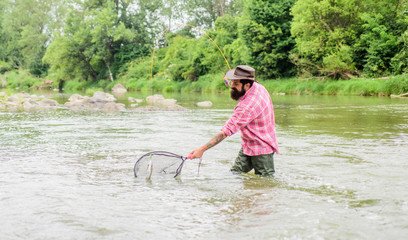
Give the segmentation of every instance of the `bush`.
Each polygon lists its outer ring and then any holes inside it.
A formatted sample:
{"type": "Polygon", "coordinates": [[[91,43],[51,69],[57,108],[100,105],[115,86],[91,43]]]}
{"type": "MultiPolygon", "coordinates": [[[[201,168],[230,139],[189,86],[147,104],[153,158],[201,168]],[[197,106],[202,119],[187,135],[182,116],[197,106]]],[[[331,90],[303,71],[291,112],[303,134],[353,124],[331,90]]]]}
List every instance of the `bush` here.
{"type": "Polygon", "coordinates": [[[408,76],[404,75],[402,75],[389,79],[385,80],[382,85],[383,85],[382,90],[386,95],[395,94],[400,94],[408,92],[408,76]]]}
{"type": "Polygon", "coordinates": [[[43,83],[43,80],[32,76],[27,71],[23,70],[17,70],[15,71],[10,71],[5,73],[4,76],[6,80],[8,89],[9,88],[29,89],[40,85],[43,83]]]}
{"type": "Polygon", "coordinates": [[[325,87],[324,87],[322,92],[323,92],[329,95],[337,95],[339,91],[340,90],[341,90],[340,82],[338,81],[330,81],[332,82],[328,82],[325,87]]]}
{"type": "Polygon", "coordinates": [[[6,62],[0,60],[0,74],[2,74],[12,69],[10,64],[6,62]]]}
{"type": "Polygon", "coordinates": [[[311,87],[310,85],[310,92],[314,94],[321,94],[323,93],[325,89],[325,85],[324,83],[320,81],[317,81],[313,83],[311,87]]]}
{"type": "Polygon", "coordinates": [[[80,81],[80,80],[76,78],[76,79],[71,80],[66,82],[64,89],[69,90],[78,91],[82,91],[89,87],[90,84],[84,81],[80,81]]]}

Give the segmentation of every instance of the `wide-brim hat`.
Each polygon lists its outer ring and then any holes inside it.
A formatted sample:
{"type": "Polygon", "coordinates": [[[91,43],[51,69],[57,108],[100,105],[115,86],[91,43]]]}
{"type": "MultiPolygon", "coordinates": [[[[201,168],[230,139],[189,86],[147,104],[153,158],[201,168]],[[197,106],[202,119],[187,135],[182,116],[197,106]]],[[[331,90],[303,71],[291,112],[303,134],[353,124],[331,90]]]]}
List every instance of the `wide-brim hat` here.
{"type": "Polygon", "coordinates": [[[238,80],[243,79],[254,80],[255,82],[255,69],[249,66],[245,65],[239,65],[234,69],[232,69],[227,72],[225,76],[227,79],[232,80],[238,80]]]}

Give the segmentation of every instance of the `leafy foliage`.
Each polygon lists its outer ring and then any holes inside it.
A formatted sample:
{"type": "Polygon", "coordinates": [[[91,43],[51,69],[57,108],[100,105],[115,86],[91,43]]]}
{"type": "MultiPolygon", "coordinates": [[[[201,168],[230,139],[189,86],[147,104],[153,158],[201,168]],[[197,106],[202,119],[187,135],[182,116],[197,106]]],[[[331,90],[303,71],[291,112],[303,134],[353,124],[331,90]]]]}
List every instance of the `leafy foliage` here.
{"type": "Polygon", "coordinates": [[[358,16],[361,9],[361,1],[353,0],[342,0],[338,1],[324,0],[298,0],[292,9],[293,19],[292,27],[291,31],[296,40],[296,47],[293,51],[294,57],[291,58],[297,66],[305,73],[312,74],[343,74],[353,72],[352,57],[352,53],[349,46],[351,46],[355,37],[355,27],[359,20],[358,16]],[[310,62],[314,64],[304,64],[310,62]]]}
{"type": "MultiPolygon", "coordinates": [[[[294,76],[312,76],[337,79],[348,79],[363,75],[370,77],[384,76],[392,74],[404,74],[408,72],[408,0],[247,0],[218,1],[176,0],[1,0],[0,5],[0,72],[4,84],[7,78],[7,85],[32,87],[46,78],[61,86],[64,81],[67,88],[91,88],[98,89],[109,87],[118,82],[132,89],[149,85],[156,88],[163,86],[169,91],[191,88],[206,90],[205,84],[221,76],[229,69],[219,50],[207,36],[193,28],[181,26],[172,28],[161,38],[153,60],[153,80],[150,80],[151,58],[155,41],[163,30],[178,23],[187,23],[203,29],[218,45],[232,68],[241,64],[251,65],[256,69],[257,78],[266,80],[294,76]]],[[[296,87],[291,86],[287,88],[301,92],[322,90],[323,85],[315,82],[315,88],[303,83],[296,87]]],[[[325,92],[329,94],[337,92],[340,85],[333,83],[325,92]]],[[[212,87],[220,87],[218,79],[212,87]]]]}
{"type": "Polygon", "coordinates": [[[349,78],[358,71],[373,76],[389,74],[393,71],[401,73],[404,68],[404,64],[398,64],[397,59],[402,59],[403,53],[404,39],[403,35],[407,28],[407,22],[405,14],[406,8],[406,1],[390,0],[370,0],[366,1],[346,0],[333,1],[329,0],[298,0],[292,10],[293,17],[292,32],[296,39],[296,47],[292,52],[292,60],[299,67],[300,73],[305,73],[311,75],[339,75],[343,78],[349,78]]]}
{"type": "Polygon", "coordinates": [[[262,77],[267,78],[273,78],[293,75],[294,66],[289,62],[289,52],[294,46],[294,39],[290,34],[292,16],[290,14],[290,9],[293,5],[295,1],[291,0],[273,1],[275,0],[252,0],[247,2],[246,8],[240,28],[243,41],[248,48],[251,56],[251,62],[262,77]]]}
{"type": "Polygon", "coordinates": [[[92,1],[86,1],[83,9],[72,8],[67,18],[64,33],[60,35],[50,44],[44,57],[44,62],[50,64],[51,70],[58,78],[63,79],[78,78],[86,81],[90,80],[94,82],[100,79],[106,79],[117,74],[120,67],[115,61],[115,55],[118,54],[120,59],[127,58],[122,47],[128,46],[124,49],[129,50],[130,45],[135,39],[135,35],[131,28],[125,27],[133,24],[122,22],[122,19],[128,19],[118,14],[125,11],[129,5],[116,5],[111,1],[105,1],[95,3],[92,1]]]}

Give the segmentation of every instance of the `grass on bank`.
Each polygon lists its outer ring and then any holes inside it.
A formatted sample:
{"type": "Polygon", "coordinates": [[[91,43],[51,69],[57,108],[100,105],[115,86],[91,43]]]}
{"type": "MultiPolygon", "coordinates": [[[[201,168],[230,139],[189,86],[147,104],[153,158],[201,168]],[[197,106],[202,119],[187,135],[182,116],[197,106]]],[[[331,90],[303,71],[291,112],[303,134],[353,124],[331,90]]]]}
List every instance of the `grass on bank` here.
{"type": "Polygon", "coordinates": [[[263,81],[262,83],[271,93],[281,93],[303,95],[337,95],[360,96],[389,96],[392,94],[400,94],[408,92],[408,76],[402,75],[385,78],[374,79],[372,78],[357,78],[346,80],[337,80],[327,79],[323,81],[318,79],[311,79],[307,80],[297,79],[287,79],[267,81],[263,81]]]}
{"type": "MultiPolygon", "coordinates": [[[[408,75],[398,75],[385,78],[357,78],[346,80],[339,80],[327,79],[323,80],[315,78],[311,79],[288,78],[284,79],[260,80],[260,83],[266,87],[270,93],[281,93],[299,95],[337,95],[360,96],[388,96],[392,94],[396,95],[408,92],[408,75]]],[[[107,80],[103,80],[96,82],[88,82],[75,79],[68,81],[64,84],[64,90],[69,91],[81,91],[91,96],[95,91],[110,91],[114,85],[119,83],[126,87],[129,91],[140,91],[145,92],[149,91],[158,92],[196,92],[213,93],[230,91],[225,86],[222,79],[223,73],[217,74],[209,74],[201,77],[196,81],[192,82],[188,81],[170,81],[162,76],[151,79],[147,77],[142,79],[130,78],[119,79],[113,82],[107,80]]],[[[58,88],[58,82],[54,80],[51,84],[47,83],[51,80],[37,78],[24,71],[10,71],[0,76],[7,84],[8,89],[28,90],[31,89],[51,89],[58,88]]]]}
{"type": "MultiPolygon", "coordinates": [[[[260,81],[268,90],[271,93],[282,93],[294,95],[331,95],[366,96],[390,96],[392,93],[396,95],[408,92],[408,76],[402,75],[385,78],[380,78],[376,79],[370,78],[358,78],[347,80],[337,80],[327,79],[323,81],[315,78],[306,80],[294,78],[280,79],[260,81]]],[[[131,80],[123,84],[128,90],[139,91],[170,92],[205,92],[212,93],[228,91],[223,82],[221,73],[216,75],[207,75],[200,78],[195,82],[190,82],[184,81],[180,82],[174,81],[169,81],[162,79],[147,79],[131,80]]]]}

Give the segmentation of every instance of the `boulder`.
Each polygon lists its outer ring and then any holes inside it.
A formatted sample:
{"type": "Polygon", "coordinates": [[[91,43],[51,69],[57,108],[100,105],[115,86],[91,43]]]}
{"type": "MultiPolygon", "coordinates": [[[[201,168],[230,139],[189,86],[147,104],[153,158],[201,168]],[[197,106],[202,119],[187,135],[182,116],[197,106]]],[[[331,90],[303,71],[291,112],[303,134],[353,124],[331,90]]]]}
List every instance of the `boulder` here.
{"type": "Polygon", "coordinates": [[[198,102],[196,105],[199,107],[212,107],[212,102],[210,101],[204,101],[202,102],[198,102]]]}
{"type": "Polygon", "coordinates": [[[391,98],[407,98],[408,100],[408,93],[404,93],[406,94],[394,95],[391,94],[391,98]]]}
{"type": "Polygon", "coordinates": [[[48,99],[44,99],[40,101],[37,103],[41,106],[50,107],[55,107],[59,105],[59,104],[56,100],[48,99]]]}
{"type": "Polygon", "coordinates": [[[29,100],[24,102],[23,105],[23,109],[27,111],[38,110],[42,107],[38,104],[38,102],[32,99],[29,100]]]}
{"type": "Polygon", "coordinates": [[[94,101],[116,101],[117,99],[111,94],[100,91],[98,91],[94,93],[92,98],[96,100],[94,101]]]}
{"type": "Polygon", "coordinates": [[[15,103],[19,103],[19,101],[17,97],[11,96],[7,98],[6,101],[9,102],[15,103]]]}
{"type": "Polygon", "coordinates": [[[134,109],[134,110],[139,111],[184,111],[189,110],[179,105],[175,104],[176,105],[168,106],[156,106],[152,105],[139,107],[134,109]]]}
{"type": "Polygon", "coordinates": [[[126,109],[124,104],[117,103],[113,102],[108,102],[110,103],[106,103],[102,108],[102,111],[107,112],[112,112],[125,111],[126,109]]]}
{"type": "Polygon", "coordinates": [[[84,100],[86,98],[90,98],[86,96],[82,96],[78,94],[74,94],[67,100],[70,102],[75,102],[84,100]]]}
{"type": "Polygon", "coordinates": [[[113,93],[118,94],[122,94],[127,92],[126,88],[122,85],[120,84],[116,84],[112,89],[113,93]]]}
{"type": "Polygon", "coordinates": [[[175,103],[178,101],[174,99],[166,99],[161,95],[155,94],[157,95],[148,96],[146,99],[147,104],[148,102],[148,106],[144,106],[137,108],[137,110],[152,111],[162,110],[169,111],[182,111],[187,110],[187,109],[175,103]]]}
{"type": "Polygon", "coordinates": [[[57,101],[47,98],[43,96],[31,95],[22,91],[21,93],[14,94],[10,96],[4,93],[0,93],[0,109],[5,109],[11,111],[15,111],[26,110],[26,111],[46,109],[53,108],[57,108],[61,105],[57,101]]]}
{"type": "Polygon", "coordinates": [[[155,94],[157,95],[154,95],[146,97],[146,102],[149,104],[153,105],[157,105],[162,104],[160,103],[166,99],[161,95],[155,94]]]}
{"type": "Polygon", "coordinates": [[[30,99],[31,97],[31,95],[27,93],[23,92],[20,93],[12,95],[17,98],[23,102],[25,98],[26,99],[30,99]]]}
{"type": "Polygon", "coordinates": [[[124,104],[116,103],[116,98],[111,94],[99,91],[96,91],[92,97],[82,96],[78,94],[74,94],[68,99],[69,101],[64,104],[64,106],[74,111],[97,111],[112,112],[125,111],[126,109],[124,104]]]}
{"type": "Polygon", "coordinates": [[[146,102],[151,105],[158,106],[158,107],[163,106],[171,106],[176,105],[177,100],[173,99],[166,99],[161,95],[155,94],[157,95],[149,96],[146,98],[146,102]]]}

